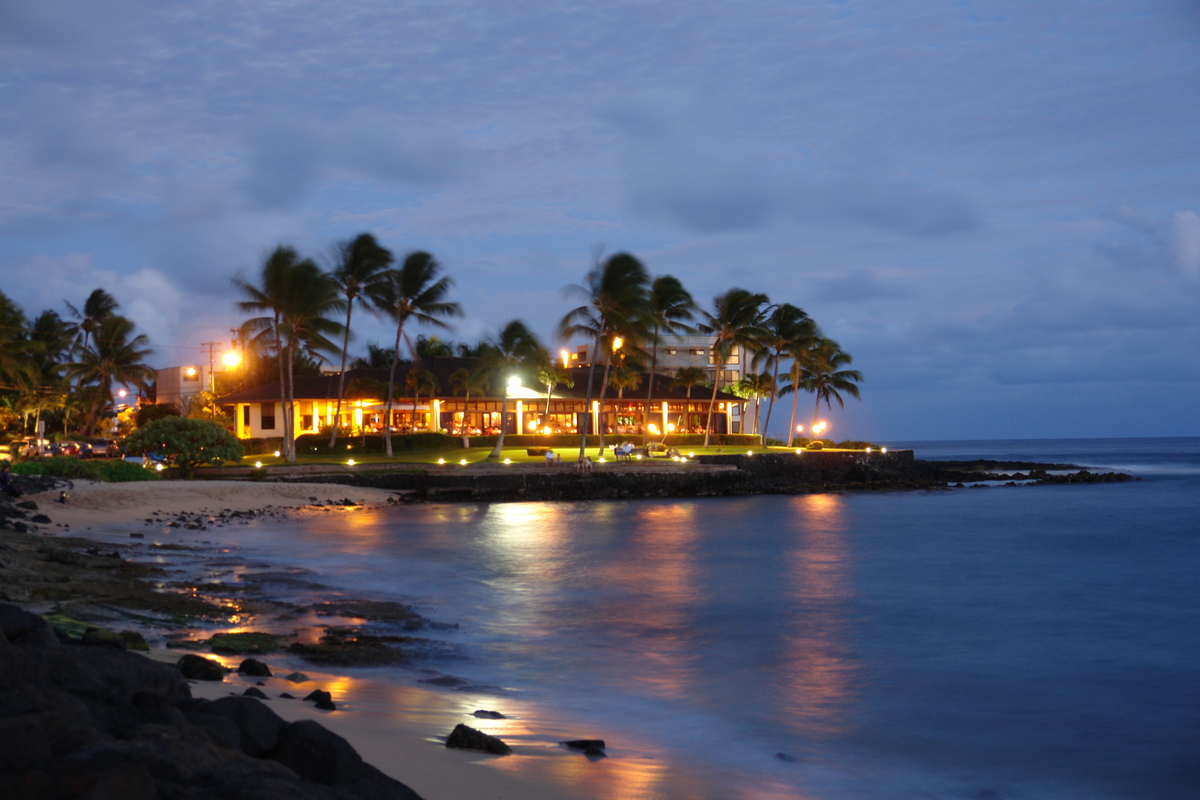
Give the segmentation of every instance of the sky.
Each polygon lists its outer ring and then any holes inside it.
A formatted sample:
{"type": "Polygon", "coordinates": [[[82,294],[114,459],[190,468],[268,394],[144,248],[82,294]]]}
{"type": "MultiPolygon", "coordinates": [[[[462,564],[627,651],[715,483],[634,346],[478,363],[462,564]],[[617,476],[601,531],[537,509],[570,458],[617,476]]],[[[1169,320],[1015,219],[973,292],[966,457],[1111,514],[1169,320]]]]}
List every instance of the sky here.
{"type": "MultiPolygon", "coordinates": [[[[915,0],[504,2],[218,2],[3,0],[0,4],[0,288],[32,317],[105,288],[155,344],[158,367],[202,361],[201,342],[227,340],[241,320],[232,278],[254,279],[267,253],[282,242],[326,264],[333,245],[367,230],[400,257],[418,248],[436,255],[465,313],[449,337],[472,342],[519,317],[552,344],[556,322],[573,305],[561,289],[582,280],[597,253],[631,252],[655,275],[676,275],[703,306],[736,285],[801,307],[848,352],[863,375],[862,399],[828,413],[831,437],[888,440],[1200,435],[1200,0],[915,0]]],[[[356,311],[356,347],[392,341],[395,330],[356,311]]]]}

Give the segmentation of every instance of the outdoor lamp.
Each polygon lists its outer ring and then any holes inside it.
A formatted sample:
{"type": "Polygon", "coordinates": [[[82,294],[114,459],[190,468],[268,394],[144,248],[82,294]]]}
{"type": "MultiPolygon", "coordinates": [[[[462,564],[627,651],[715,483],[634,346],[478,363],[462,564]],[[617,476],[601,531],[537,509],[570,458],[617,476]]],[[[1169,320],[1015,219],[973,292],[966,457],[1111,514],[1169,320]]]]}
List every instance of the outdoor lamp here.
{"type": "Polygon", "coordinates": [[[566,368],[569,366],[569,355],[568,350],[564,349],[560,351],[560,353],[562,359],[563,367],[566,368]]]}
{"type": "Polygon", "coordinates": [[[507,382],[508,387],[511,389],[519,388],[521,385],[521,377],[514,375],[509,378],[507,382]]]}
{"type": "Polygon", "coordinates": [[[189,367],[185,369],[185,375],[190,378],[196,376],[196,369],[193,367],[189,367]]]}
{"type": "Polygon", "coordinates": [[[235,350],[230,350],[221,355],[221,361],[224,366],[228,368],[235,368],[241,364],[241,356],[239,352],[235,350]]]}
{"type": "Polygon", "coordinates": [[[350,466],[354,466],[355,464],[355,460],[353,459],[349,459],[346,463],[350,466]]]}

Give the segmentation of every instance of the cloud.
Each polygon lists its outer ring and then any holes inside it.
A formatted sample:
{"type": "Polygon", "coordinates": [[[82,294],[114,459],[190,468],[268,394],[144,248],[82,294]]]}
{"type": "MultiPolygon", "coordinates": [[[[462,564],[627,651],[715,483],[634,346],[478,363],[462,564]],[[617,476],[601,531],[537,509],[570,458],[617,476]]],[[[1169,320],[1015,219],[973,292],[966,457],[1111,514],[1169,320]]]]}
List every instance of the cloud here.
{"type": "Polygon", "coordinates": [[[771,151],[709,110],[701,112],[698,104],[676,94],[654,95],[612,104],[604,117],[621,133],[623,171],[631,213],[665,222],[692,233],[713,233],[761,228],[779,221],[803,225],[838,224],[860,225],[913,236],[934,237],[973,229],[982,225],[981,212],[967,197],[911,177],[903,177],[880,168],[873,172],[860,167],[836,167],[816,164],[791,152],[771,151]]]}
{"type": "Polygon", "coordinates": [[[1191,210],[1175,213],[1169,225],[1169,242],[1170,252],[1176,266],[1186,274],[1192,277],[1200,277],[1200,215],[1191,210]]]}
{"type": "Polygon", "coordinates": [[[879,279],[874,273],[859,269],[834,276],[810,279],[812,297],[819,301],[847,303],[853,303],[876,299],[894,299],[904,297],[909,293],[906,288],[896,283],[879,279]]]}

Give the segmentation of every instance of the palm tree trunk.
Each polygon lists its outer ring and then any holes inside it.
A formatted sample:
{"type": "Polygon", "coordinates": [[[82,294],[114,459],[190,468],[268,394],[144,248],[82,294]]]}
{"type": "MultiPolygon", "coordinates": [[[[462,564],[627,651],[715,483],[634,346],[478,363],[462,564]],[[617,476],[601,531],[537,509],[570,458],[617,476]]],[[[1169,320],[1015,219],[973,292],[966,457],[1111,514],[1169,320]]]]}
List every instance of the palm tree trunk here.
{"type": "MultiPolygon", "coordinates": [[[[583,459],[585,455],[588,430],[588,423],[592,422],[591,402],[593,387],[595,368],[594,359],[589,368],[587,389],[585,403],[584,417],[586,421],[581,427],[581,441],[579,455],[579,459],[583,459]]],[[[597,351],[599,348],[599,343],[597,343],[597,351]]]]}
{"type": "Polygon", "coordinates": [[[606,357],[605,365],[598,407],[599,411],[597,417],[599,436],[599,455],[603,457],[605,432],[604,413],[604,404],[608,380],[612,360],[606,357]]]}
{"type": "MultiPolygon", "coordinates": [[[[643,419],[643,430],[642,447],[645,448],[648,441],[648,434],[649,418],[651,411],[651,406],[656,368],[656,364],[658,333],[658,326],[656,325],[654,333],[654,343],[652,347],[652,360],[648,380],[649,385],[643,419]]],[[[664,420],[664,434],[665,432],[665,422],[664,420]]]]}
{"type": "Polygon", "coordinates": [[[500,433],[497,441],[488,457],[490,459],[495,459],[499,458],[502,450],[506,431],[507,413],[507,384],[505,384],[505,388],[502,395],[501,421],[500,428],[500,433]]]}
{"type": "Polygon", "coordinates": [[[399,323],[397,327],[397,333],[389,376],[387,401],[386,399],[385,407],[384,433],[386,454],[390,459],[393,454],[391,435],[391,414],[396,367],[398,362],[403,323],[399,323]]]}
{"type": "Polygon", "coordinates": [[[288,349],[287,380],[288,379],[286,406],[284,410],[285,434],[287,440],[286,459],[289,463],[294,463],[296,459],[295,441],[294,398],[294,342],[289,344],[288,349]]]}
{"type": "Polygon", "coordinates": [[[462,438],[463,449],[470,449],[468,430],[468,414],[467,410],[469,406],[469,389],[465,392],[464,403],[464,408],[462,414],[462,420],[460,426],[460,434],[462,438]]]}
{"type": "Polygon", "coordinates": [[[762,433],[761,446],[765,448],[766,446],[765,440],[767,435],[767,430],[774,402],[778,384],[779,358],[781,354],[777,352],[774,365],[772,385],[772,392],[769,399],[768,410],[762,428],[762,433]]]}
{"type": "Polygon", "coordinates": [[[343,401],[345,381],[345,372],[350,332],[350,326],[353,303],[353,298],[351,298],[347,308],[347,321],[341,360],[341,366],[336,407],[328,448],[333,449],[336,443],[338,428],[340,421],[340,413],[343,401]]]}
{"type": "MultiPolygon", "coordinates": [[[[815,392],[816,396],[816,400],[812,425],[814,427],[817,425],[819,412],[819,407],[821,399],[821,392],[819,388],[815,392]]],[[[810,428],[810,433],[812,433],[812,428],[810,428]]]]}
{"type": "Polygon", "coordinates": [[[714,375],[713,389],[708,410],[705,434],[704,448],[708,448],[710,444],[710,435],[712,431],[713,411],[716,402],[716,398],[718,391],[720,374],[718,369],[714,375]]]}
{"type": "Polygon", "coordinates": [[[793,446],[795,430],[795,422],[798,402],[799,382],[799,374],[797,369],[793,376],[792,385],[793,401],[789,426],[788,446],[789,450],[793,446]]]}

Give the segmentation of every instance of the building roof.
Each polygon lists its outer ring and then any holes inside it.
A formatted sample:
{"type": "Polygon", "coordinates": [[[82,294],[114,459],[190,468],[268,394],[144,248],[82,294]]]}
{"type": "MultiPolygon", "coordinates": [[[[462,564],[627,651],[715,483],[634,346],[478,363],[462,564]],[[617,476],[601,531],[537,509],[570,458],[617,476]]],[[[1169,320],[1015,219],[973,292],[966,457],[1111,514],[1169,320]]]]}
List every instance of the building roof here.
{"type": "MultiPolygon", "coordinates": [[[[456,396],[450,393],[451,375],[458,370],[478,368],[478,359],[473,357],[433,357],[416,361],[415,368],[427,370],[433,374],[440,388],[435,397],[447,398],[456,396]]],[[[297,401],[336,400],[340,376],[333,375],[298,375],[294,377],[294,396],[297,401]]],[[[275,381],[228,394],[216,400],[219,404],[228,405],[279,401],[282,396],[279,382],[275,381]]],[[[553,394],[554,399],[586,400],[589,368],[569,369],[575,386],[556,385],[553,394]]],[[[671,377],[659,374],[654,376],[653,400],[687,400],[687,390],[674,385],[671,377]]],[[[389,369],[358,368],[346,370],[347,397],[354,381],[370,381],[387,386],[389,369]]],[[[399,362],[396,371],[396,385],[401,393],[394,397],[405,397],[403,386],[408,373],[414,368],[413,362],[399,362]]],[[[640,388],[626,393],[625,400],[644,400],[648,389],[648,373],[643,373],[640,388]]],[[[603,369],[598,366],[595,370],[592,395],[594,400],[599,400],[603,369]]],[[[711,398],[711,388],[693,387],[691,400],[701,400],[711,398]]],[[[745,402],[742,398],[720,390],[717,399],[722,402],[745,402]]],[[[606,401],[616,399],[618,393],[610,387],[605,394],[606,401]]],[[[477,398],[500,400],[500,394],[486,394],[477,398]]]]}

